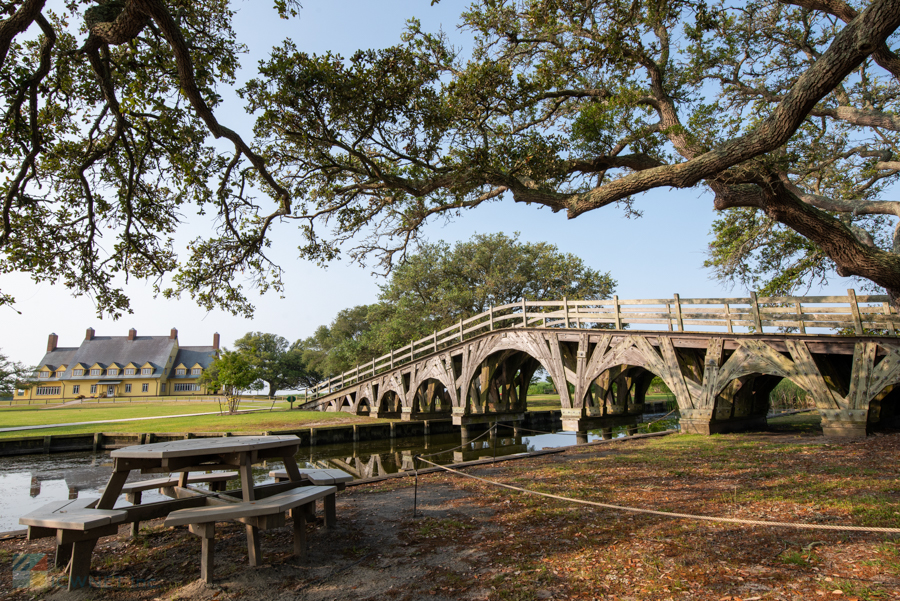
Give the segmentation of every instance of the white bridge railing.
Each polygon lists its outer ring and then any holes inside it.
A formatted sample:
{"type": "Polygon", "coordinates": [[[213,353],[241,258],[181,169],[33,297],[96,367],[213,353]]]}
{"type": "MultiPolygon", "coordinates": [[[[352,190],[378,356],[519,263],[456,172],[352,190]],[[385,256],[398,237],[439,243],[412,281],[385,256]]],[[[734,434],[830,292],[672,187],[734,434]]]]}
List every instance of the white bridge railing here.
{"type": "Polygon", "coordinates": [[[743,298],[710,298],[682,299],[677,293],[670,299],[621,300],[616,296],[603,300],[523,301],[495,307],[430,335],[325,381],[306,391],[306,401],[312,401],[358,382],[495,329],[518,328],[614,328],[618,330],[639,325],[638,331],[765,333],[765,328],[802,334],[832,333],[836,329],[861,336],[867,332],[895,336],[900,328],[900,317],[884,295],[857,295],[851,288],[846,296],[759,297],[755,293],[743,298]]]}

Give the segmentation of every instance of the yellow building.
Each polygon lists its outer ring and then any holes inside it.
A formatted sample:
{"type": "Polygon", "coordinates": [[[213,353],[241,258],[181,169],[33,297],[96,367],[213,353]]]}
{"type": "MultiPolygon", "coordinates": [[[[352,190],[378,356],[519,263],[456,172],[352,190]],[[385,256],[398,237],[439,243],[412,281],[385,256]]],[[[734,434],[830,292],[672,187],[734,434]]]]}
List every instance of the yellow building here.
{"type": "Polygon", "coordinates": [[[17,391],[18,398],[36,400],[91,398],[179,396],[208,394],[204,385],[199,384],[199,378],[215,358],[219,349],[219,333],[214,334],[212,346],[179,346],[177,330],[173,328],[168,336],[138,336],[136,329],[131,329],[127,336],[96,336],[93,328],[88,328],[84,340],[79,347],[58,347],[58,336],[50,333],[46,354],[36,370],[35,381],[31,388],[17,391]]]}

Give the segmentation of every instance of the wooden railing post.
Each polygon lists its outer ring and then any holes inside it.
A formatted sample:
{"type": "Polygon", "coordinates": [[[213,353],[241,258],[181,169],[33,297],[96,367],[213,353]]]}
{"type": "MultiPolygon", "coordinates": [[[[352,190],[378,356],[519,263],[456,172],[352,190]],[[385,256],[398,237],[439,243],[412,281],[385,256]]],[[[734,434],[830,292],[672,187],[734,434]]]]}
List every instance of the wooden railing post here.
{"type": "Polygon", "coordinates": [[[613,295],[614,307],[614,316],[616,328],[617,330],[621,330],[622,328],[621,318],[619,306],[619,300],[617,295],[613,295]]]}
{"type": "Polygon", "coordinates": [[[671,304],[667,302],[666,305],[666,313],[668,325],[668,331],[673,331],[673,327],[671,313],[671,304]]]}
{"type": "Polygon", "coordinates": [[[887,325],[888,330],[890,331],[891,335],[896,335],[896,329],[894,325],[893,317],[892,313],[891,306],[888,302],[883,302],[883,313],[886,317],[887,325]]]}
{"type": "Polygon", "coordinates": [[[527,309],[526,300],[524,296],[522,299],[523,321],[523,328],[527,328],[527,309]]]}
{"type": "Polygon", "coordinates": [[[803,315],[801,303],[798,300],[795,304],[796,312],[798,318],[797,323],[798,321],[798,328],[802,334],[806,334],[805,323],[803,319],[803,315]]]}
{"type": "Polygon", "coordinates": [[[390,368],[393,369],[394,367],[394,354],[393,347],[390,351],[390,368]]]}
{"type": "Polygon", "coordinates": [[[433,352],[437,352],[438,351],[436,330],[434,330],[433,337],[433,352]]]}
{"type": "Polygon", "coordinates": [[[679,294],[675,293],[674,296],[674,301],[676,313],[676,319],[678,326],[679,331],[684,332],[684,327],[682,313],[681,311],[680,298],[679,294]]]}
{"type": "Polygon", "coordinates": [[[762,321],[761,319],[758,301],[756,292],[751,292],[751,311],[754,321],[754,323],[757,333],[763,333],[762,321]]]}
{"type": "Polygon", "coordinates": [[[464,319],[460,318],[459,323],[459,334],[460,342],[463,342],[464,340],[463,324],[463,320],[464,319]]]}
{"type": "Polygon", "coordinates": [[[489,307],[489,327],[490,331],[494,331],[494,323],[493,306],[492,303],[489,307]]]}
{"type": "Polygon", "coordinates": [[[724,303],[724,311],[726,318],[728,333],[733,333],[733,325],[730,312],[730,307],[728,303],[724,303]]]}
{"type": "MultiPolygon", "coordinates": [[[[567,297],[563,297],[564,315],[564,327],[569,330],[570,325],[569,321],[568,306],[567,297]]],[[[524,306],[523,309],[524,311],[524,306]]]]}
{"type": "Polygon", "coordinates": [[[855,333],[859,336],[863,336],[864,331],[855,291],[854,289],[847,289],[851,312],[853,317],[855,333]]]}

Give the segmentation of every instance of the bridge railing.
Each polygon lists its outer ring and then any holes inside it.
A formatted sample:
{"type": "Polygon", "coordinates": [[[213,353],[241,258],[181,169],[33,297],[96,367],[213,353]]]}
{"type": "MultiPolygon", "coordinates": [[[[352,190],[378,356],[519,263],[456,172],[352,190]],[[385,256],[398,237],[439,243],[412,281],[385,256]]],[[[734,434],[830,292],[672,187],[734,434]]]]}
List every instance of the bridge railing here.
{"type": "Polygon", "coordinates": [[[622,329],[638,327],[640,331],[707,332],[716,331],[765,333],[766,329],[803,334],[835,332],[862,335],[869,333],[896,336],[900,330],[900,317],[884,295],[857,295],[851,288],[846,296],[758,297],[754,292],[748,297],[683,299],[677,294],[668,299],[621,300],[617,296],[602,300],[523,301],[496,307],[420,339],[326,381],[307,391],[307,399],[315,399],[479,335],[496,329],[519,328],[622,329]]]}

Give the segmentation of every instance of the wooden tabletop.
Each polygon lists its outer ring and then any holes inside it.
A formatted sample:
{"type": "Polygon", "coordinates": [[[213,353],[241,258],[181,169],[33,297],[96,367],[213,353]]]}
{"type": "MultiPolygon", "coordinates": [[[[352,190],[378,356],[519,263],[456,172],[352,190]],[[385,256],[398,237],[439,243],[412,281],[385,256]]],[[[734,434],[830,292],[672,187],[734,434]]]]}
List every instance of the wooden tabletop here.
{"type": "Polygon", "coordinates": [[[214,438],[204,438],[188,439],[131,446],[116,450],[110,454],[112,458],[147,459],[155,458],[159,459],[242,452],[290,446],[299,444],[300,440],[296,435],[280,435],[278,436],[234,436],[214,438]]]}

